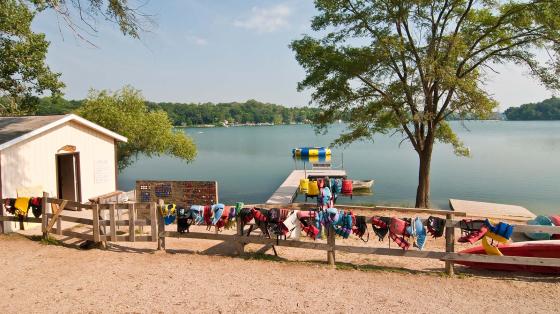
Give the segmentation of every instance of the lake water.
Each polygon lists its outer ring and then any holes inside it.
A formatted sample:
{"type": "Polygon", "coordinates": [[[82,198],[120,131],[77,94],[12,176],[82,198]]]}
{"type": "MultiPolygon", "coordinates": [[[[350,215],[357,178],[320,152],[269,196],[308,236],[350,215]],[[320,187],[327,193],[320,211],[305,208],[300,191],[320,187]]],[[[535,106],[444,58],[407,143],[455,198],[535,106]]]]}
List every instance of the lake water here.
{"type": "MultiPolygon", "coordinates": [[[[460,122],[452,122],[452,127],[471,150],[471,158],[455,157],[449,145],[436,145],[433,157],[431,177],[431,200],[433,208],[448,208],[448,199],[453,198],[522,205],[536,213],[560,213],[560,121],[545,122],[472,121],[462,126],[460,122]]],[[[239,201],[254,203],[266,201],[294,168],[303,169],[303,163],[294,161],[291,156],[291,149],[300,146],[327,146],[344,128],[344,124],[332,126],[326,135],[316,135],[312,127],[307,125],[194,129],[183,129],[196,141],[198,148],[198,158],[191,164],[167,156],[148,158],[142,156],[132,165],[122,171],[119,177],[119,189],[129,190],[134,188],[135,180],[144,179],[179,180],[218,180],[220,201],[228,203],[239,201]]],[[[414,205],[417,177],[418,158],[408,142],[404,142],[399,148],[400,136],[379,135],[374,138],[374,142],[358,142],[344,148],[333,148],[332,163],[336,166],[343,162],[350,179],[376,179],[372,195],[342,199],[346,203],[370,203],[387,205],[410,206],[414,205]]]]}

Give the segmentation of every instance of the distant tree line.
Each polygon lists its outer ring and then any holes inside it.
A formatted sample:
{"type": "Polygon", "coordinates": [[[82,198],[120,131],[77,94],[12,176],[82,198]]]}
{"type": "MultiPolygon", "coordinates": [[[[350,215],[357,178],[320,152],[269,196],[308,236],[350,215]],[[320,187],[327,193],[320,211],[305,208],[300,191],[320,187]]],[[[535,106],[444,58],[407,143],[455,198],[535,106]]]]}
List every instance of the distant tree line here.
{"type": "Polygon", "coordinates": [[[185,126],[209,124],[217,124],[227,121],[230,123],[272,123],[277,124],[300,123],[305,123],[311,121],[314,117],[318,109],[309,107],[291,108],[268,103],[264,103],[254,100],[249,100],[245,102],[217,103],[219,104],[209,103],[196,104],[192,103],[157,103],[149,102],[147,106],[151,109],[160,109],[167,112],[174,125],[179,126],[185,126]]]}
{"type": "MultiPolygon", "coordinates": [[[[312,121],[317,113],[318,109],[309,107],[291,108],[268,103],[264,103],[254,100],[249,100],[245,102],[217,103],[204,103],[200,104],[192,103],[173,103],[165,102],[159,103],[147,101],[146,104],[150,111],[162,110],[166,112],[174,126],[215,125],[220,124],[227,120],[230,123],[272,123],[277,124],[300,123],[306,123],[312,121]]],[[[78,110],[83,104],[84,100],[67,100],[60,97],[53,98],[49,97],[39,99],[36,115],[43,115],[66,114],[78,110]]]]}
{"type": "Polygon", "coordinates": [[[506,110],[505,114],[508,120],[560,120],[560,98],[552,97],[541,102],[535,103],[524,104],[519,107],[511,107],[506,110]]]}

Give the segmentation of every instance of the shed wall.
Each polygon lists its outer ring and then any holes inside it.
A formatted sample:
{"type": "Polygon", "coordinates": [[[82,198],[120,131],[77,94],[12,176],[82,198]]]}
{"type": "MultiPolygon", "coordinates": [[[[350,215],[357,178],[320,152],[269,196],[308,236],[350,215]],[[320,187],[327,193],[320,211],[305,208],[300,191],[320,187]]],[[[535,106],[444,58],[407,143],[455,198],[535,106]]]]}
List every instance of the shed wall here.
{"type": "Polygon", "coordinates": [[[2,182],[2,197],[17,197],[17,187],[30,187],[39,185],[53,196],[57,195],[56,157],[57,151],[66,145],[73,145],[80,154],[81,197],[83,202],[91,197],[111,192],[116,190],[116,172],[114,139],[75,122],[70,121],[25,141],[19,143],[0,152],[0,159],[2,182]]]}

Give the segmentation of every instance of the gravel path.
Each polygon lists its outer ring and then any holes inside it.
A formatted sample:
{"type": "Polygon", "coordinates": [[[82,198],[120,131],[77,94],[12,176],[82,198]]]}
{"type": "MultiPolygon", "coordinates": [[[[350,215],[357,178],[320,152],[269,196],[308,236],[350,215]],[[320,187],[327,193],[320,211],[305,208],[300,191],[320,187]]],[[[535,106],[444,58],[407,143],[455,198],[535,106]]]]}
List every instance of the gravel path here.
{"type": "Polygon", "coordinates": [[[93,249],[85,251],[70,247],[45,245],[18,235],[0,235],[0,276],[1,280],[0,307],[3,313],[33,312],[38,313],[156,312],[247,313],[261,312],[274,313],[324,312],[345,313],[383,312],[416,313],[537,313],[554,313],[560,310],[560,282],[558,278],[545,277],[527,278],[503,278],[481,274],[448,278],[438,273],[407,273],[400,271],[372,270],[357,270],[346,267],[335,270],[318,263],[289,262],[248,259],[186,253],[165,253],[142,248],[130,251],[93,249]]]}

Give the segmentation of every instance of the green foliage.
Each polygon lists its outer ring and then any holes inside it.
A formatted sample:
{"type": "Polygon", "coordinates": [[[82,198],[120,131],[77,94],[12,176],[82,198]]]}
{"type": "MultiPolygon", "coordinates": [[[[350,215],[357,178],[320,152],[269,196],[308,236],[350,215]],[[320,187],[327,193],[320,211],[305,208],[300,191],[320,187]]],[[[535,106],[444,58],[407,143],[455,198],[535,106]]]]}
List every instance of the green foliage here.
{"type": "Polygon", "coordinates": [[[508,120],[560,120],[560,98],[553,97],[538,103],[531,103],[522,105],[519,107],[511,107],[506,110],[505,114],[508,120]]]}
{"type": "Polygon", "coordinates": [[[109,22],[116,23],[124,35],[139,38],[141,31],[143,31],[147,24],[151,23],[150,16],[142,12],[141,9],[147,3],[143,0],[26,0],[29,4],[38,10],[52,9],[61,19],[79,38],[86,39],[84,34],[90,32],[97,32],[96,24],[97,24],[99,17],[109,22]]]}
{"type": "MultiPolygon", "coordinates": [[[[301,123],[306,123],[312,120],[319,110],[315,108],[304,107],[298,108],[290,108],[277,105],[259,102],[255,100],[250,100],[243,103],[231,102],[233,103],[220,103],[216,104],[210,103],[199,104],[189,103],[163,103],[146,102],[147,107],[151,111],[161,110],[166,112],[175,126],[218,125],[225,120],[231,123],[271,123],[278,124],[301,123]]],[[[74,111],[84,104],[84,100],[66,100],[60,97],[46,97],[39,99],[37,107],[36,114],[41,115],[66,114],[74,111]]]]}
{"type": "Polygon", "coordinates": [[[49,91],[53,94],[59,94],[64,85],[59,80],[60,74],[51,71],[45,63],[49,42],[45,40],[45,35],[32,32],[31,23],[35,15],[24,2],[17,0],[2,0],[0,4],[0,116],[26,113],[34,109],[37,103],[36,95],[49,91]]]}
{"type": "Polygon", "coordinates": [[[243,103],[220,103],[216,104],[210,103],[197,104],[189,103],[148,103],[150,109],[160,109],[166,111],[173,122],[175,126],[187,126],[209,124],[217,124],[226,120],[230,123],[273,123],[277,124],[286,123],[304,123],[312,119],[318,111],[316,108],[303,107],[301,108],[289,108],[272,104],[259,102],[255,100],[249,100],[243,103]]]}
{"type": "Polygon", "coordinates": [[[550,89],[560,89],[560,80],[557,74],[560,69],[560,0],[508,1],[441,0],[437,1],[411,0],[370,0],[316,0],[315,5],[319,13],[312,21],[312,29],[323,35],[319,39],[307,36],[292,42],[291,47],[295,52],[297,61],[305,68],[307,76],[297,85],[300,90],[311,88],[313,101],[323,109],[315,121],[320,131],[342,114],[350,118],[349,130],[337,140],[338,145],[364,138],[372,138],[374,134],[388,132],[396,128],[418,153],[420,160],[420,179],[417,197],[417,206],[426,207],[429,191],[429,170],[433,145],[437,141],[453,145],[457,154],[465,156],[466,150],[451,129],[442,124],[449,115],[483,118],[488,117],[497,104],[485,90],[484,82],[485,74],[494,64],[507,62],[526,66],[532,75],[550,89]],[[552,58],[545,64],[539,62],[535,55],[546,48],[552,58]]]}
{"type": "Polygon", "coordinates": [[[119,144],[119,168],[123,168],[130,164],[132,160],[139,152],[148,156],[164,154],[169,154],[191,162],[196,156],[196,147],[193,141],[182,132],[175,132],[171,122],[166,112],[160,110],[148,111],[144,98],[139,91],[127,86],[115,92],[92,90],[83,104],[75,113],[106,128],[118,133],[128,138],[128,142],[119,144]]]}

